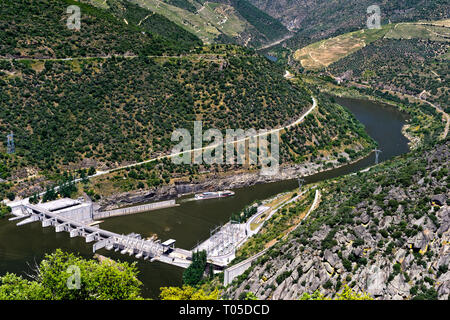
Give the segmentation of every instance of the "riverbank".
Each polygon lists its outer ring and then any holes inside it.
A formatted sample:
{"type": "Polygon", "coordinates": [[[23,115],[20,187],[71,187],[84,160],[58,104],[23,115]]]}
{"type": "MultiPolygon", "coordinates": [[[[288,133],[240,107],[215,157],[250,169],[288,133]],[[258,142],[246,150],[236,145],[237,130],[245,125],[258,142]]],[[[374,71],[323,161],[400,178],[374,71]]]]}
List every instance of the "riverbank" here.
{"type": "MultiPolygon", "coordinates": [[[[281,166],[279,174],[272,176],[262,176],[258,170],[250,171],[244,169],[239,171],[210,174],[206,174],[202,176],[197,176],[196,180],[187,182],[186,179],[177,181],[170,185],[166,185],[148,190],[136,190],[120,193],[115,193],[109,196],[103,197],[98,203],[102,206],[101,210],[109,210],[120,207],[143,203],[173,199],[199,192],[212,191],[216,191],[228,189],[239,189],[248,187],[259,184],[264,184],[296,179],[300,177],[307,177],[319,174],[324,174],[334,170],[345,168],[353,165],[364,160],[370,165],[375,164],[368,161],[373,152],[366,152],[351,161],[348,154],[344,152],[339,153],[338,157],[332,157],[330,152],[328,156],[324,156],[318,159],[318,161],[299,164],[292,164],[281,166]],[[335,159],[341,156],[347,159],[347,163],[341,163],[335,159]]],[[[392,114],[390,116],[396,118],[398,131],[403,131],[404,134],[399,133],[399,139],[404,139],[409,141],[409,145],[412,146],[411,141],[415,141],[413,135],[409,134],[405,129],[407,124],[402,122],[400,127],[400,123],[407,116],[401,116],[401,112],[388,110],[399,110],[397,106],[383,102],[383,107],[387,106],[387,111],[392,114]]],[[[378,135],[374,131],[373,127],[378,120],[386,123],[387,119],[381,118],[379,114],[373,113],[369,109],[378,109],[378,106],[365,106],[365,113],[377,121],[367,119],[359,119],[370,125],[371,132],[368,133],[378,135]]],[[[390,146],[390,151],[386,150],[387,141],[382,147],[383,151],[383,156],[388,157],[389,153],[395,155],[397,146],[390,146]]],[[[355,145],[350,148],[362,153],[364,150],[362,145],[355,145]]],[[[360,104],[364,104],[364,100],[356,100],[352,103],[360,104]]],[[[384,137],[384,132],[378,139],[389,139],[389,137],[384,137]]],[[[380,103],[379,101],[374,101],[374,105],[380,103]]],[[[403,152],[410,151],[407,147],[403,152]]],[[[383,113],[383,109],[377,113],[383,113]]]]}
{"type": "MultiPolygon", "coordinates": [[[[190,249],[211,236],[209,231],[227,223],[233,213],[238,213],[249,204],[292,190],[299,186],[294,173],[294,179],[270,183],[261,183],[238,190],[234,197],[204,201],[190,201],[186,196],[178,199],[179,206],[133,215],[109,218],[102,222],[102,228],[121,234],[138,233],[145,237],[157,235],[159,239],[176,239],[176,247],[190,249]]],[[[92,248],[81,238],[70,238],[67,234],[54,232],[37,224],[29,224],[18,228],[14,223],[4,219],[0,224],[0,274],[7,272],[20,273],[27,269],[27,263],[40,259],[46,254],[58,248],[71,252],[77,252],[88,258],[92,258],[92,248]]],[[[406,139],[403,139],[400,130],[403,123],[396,109],[372,107],[384,116],[374,118],[367,108],[359,107],[361,103],[355,103],[354,115],[358,118],[364,117],[362,121],[370,135],[377,136],[377,133],[388,133],[381,136],[377,142],[384,151],[380,156],[380,162],[388,160],[407,152],[406,139]],[[396,119],[395,126],[389,119],[396,119]]],[[[161,286],[181,286],[182,273],[183,269],[158,262],[137,261],[137,266],[140,272],[139,279],[144,283],[143,296],[157,299],[161,286]]],[[[344,166],[305,177],[305,185],[339,177],[360,171],[374,164],[374,156],[368,156],[353,164],[344,166]]],[[[135,262],[134,258],[101,249],[99,254],[124,261],[135,262]]],[[[170,196],[170,189],[174,192],[173,196],[177,198],[175,186],[166,186],[164,193],[170,196]]],[[[154,196],[151,190],[145,190],[137,196],[143,197],[147,194],[154,196]]],[[[179,186],[180,195],[187,191],[181,186],[187,183],[183,183],[179,186]]],[[[215,185],[213,180],[209,185],[215,185]]],[[[250,172],[241,172],[242,175],[250,172]]]]}
{"type": "Polygon", "coordinates": [[[388,98],[381,97],[375,94],[376,90],[368,86],[352,82],[347,83],[345,86],[336,84],[314,77],[304,77],[306,82],[319,88],[321,92],[337,97],[355,99],[362,99],[395,107],[400,111],[406,113],[411,116],[411,121],[416,123],[415,127],[406,123],[402,129],[403,135],[410,141],[409,144],[410,149],[415,150],[424,144],[424,142],[428,139],[427,135],[432,136],[431,132],[438,130],[441,123],[433,116],[426,111],[414,108],[414,103],[428,106],[429,105],[439,113],[442,113],[446,123],[440,138],[443,139],[447,136],[450,125],[450,116],[440,109],[428,101],[412,96],[394,91],[384,90],[380,91],[388,98]]]}
{"type": "Polygon", "coordinates": [[[341,165],[337,160],[322,159],[320,164],[312,162],[301,164],[284,166],[280,167],[280,174],[269,176],[265,175],[261,175],[259,170],[241,173],[229,173],[225,176],[216,175],[211,177],[206,178],[202,181],[193,183],[185,183],[181,182],[175,184],[162,186],[151,190],[138,190],[116,194],[102,199],[98,202],[102,211],[107,210],[111,210],[126,206],[149,203],[151,202],[169,200],[197,193],[230,189],[239,189],[252,186],[259,184],[265,184],[288,180],[296,179],[300,177],[306,177],[351,165],[369,157],[372,153],[372,151],[354,160],[341,165]],[[329,168],[325,168],[325,163],[332,163],[333,167],[329,168]]]}

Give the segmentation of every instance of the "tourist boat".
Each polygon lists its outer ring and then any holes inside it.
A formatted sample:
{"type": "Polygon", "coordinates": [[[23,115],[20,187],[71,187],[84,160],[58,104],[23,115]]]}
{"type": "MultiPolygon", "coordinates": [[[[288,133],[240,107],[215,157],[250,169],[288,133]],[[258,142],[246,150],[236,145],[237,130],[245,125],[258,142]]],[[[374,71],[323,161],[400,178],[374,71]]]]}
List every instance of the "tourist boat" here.
{"type": "Polygon", "coordinates": [[[229,190],[224,190],[226,191],[210,192],[205,192],[198,194],[195,195],[195,199],[198,200],[203,200],[207,199],[220,198],[232,196],[235,194],[234,192],[229,190]]]}

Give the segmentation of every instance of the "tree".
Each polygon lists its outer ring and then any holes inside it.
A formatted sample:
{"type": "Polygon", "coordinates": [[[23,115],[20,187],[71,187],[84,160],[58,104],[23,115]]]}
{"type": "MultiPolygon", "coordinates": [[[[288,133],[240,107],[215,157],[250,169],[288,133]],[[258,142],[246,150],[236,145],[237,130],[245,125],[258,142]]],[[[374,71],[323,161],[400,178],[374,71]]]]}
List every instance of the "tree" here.
{"type": "Polygon", "coordinates": [[[373,300],[372,296],[371,298],[367,293],[358,293],[354,291],[347,285],[346,284],[341,292],[336,294],[336,298],[333,299],[325,297],[319,290],[317,290],[312,294],[304,293],[300,298],[300,300],[373,300]]]}
{"type": "Polygon", "coordinates": [[[92,260],[86,260],[71,253],[66,253],[59,250],[46,256],[37,267],[37,271],[32,280],[26,280],[19,276],[12,274],[7,274],[0,278],[0,299],[21,300],[115,300],[142,299],[140,295],[140,288],[142,284],[137,278],[138,272],[134,263],[130,265],[125,262],[121,263],[110,260],[99,262],[92,260]],[[72,288],[69,284],[75,284],[72,288]]]}
{"type": "Polygon", "coordinates": [[[91,176],[95,174],[96,173],[96,169],[94,167],[90,167],[88,173],[89,176],[91,176]]]}
{"type": "Polygon", "coordinates": [[[244,291],[240,294],[239,299],[240,300],[259,300],[256,295],[252,292],[249,291],[249,292],[244,291]]]}
{"type": "Polygon", "coordinates": [[[199,252],[193,252],[192,257],[192,262],[190,266],[184,271],[183,276],[183,283],[187,285],[194,286],[198,284],[202,280],[206,265],[207,256],[206,251],[201,251],[199,252]]]}
{"type": "Polygon", "coordinates": [[[56,200],[58,196],[58,194],[52,186],[52,188],[48,187],[46,188],[46,192],[43,196],[42,202],[53,201],[51,200],[56,200]]]}
{"type": "Polygon", "coordinates": [[[6,215],[11,212],[11,208],[10,207],[5,205],[2,203],[0,203],[0,218],[4,217],[6,215]]]}
{"type": "Polygon", "coordinates": [[[202,289],[198,289],[191,286],[184,285],[183,287],[163,287],[159,289],[161,290],[160,297],[161,300],[218,300],[220,292],[216,287],[213,292],[207,293],[202,289]]]}
{"type": "Polygon", "coordinates": [[[14,274],[8,273],[6,275],[0,278],[0,300],[38,300],[42,299],[45,295],[45,290],[43,286],[39,283],[35,281],[30,281],[23,278],[14,274]]]}
{"type": "Polygon", "coordinates": [[[7,198],[11,201],[13,201],[15,198],[15,194],[12,192],[8,192],[7,194],[7,198]]]}

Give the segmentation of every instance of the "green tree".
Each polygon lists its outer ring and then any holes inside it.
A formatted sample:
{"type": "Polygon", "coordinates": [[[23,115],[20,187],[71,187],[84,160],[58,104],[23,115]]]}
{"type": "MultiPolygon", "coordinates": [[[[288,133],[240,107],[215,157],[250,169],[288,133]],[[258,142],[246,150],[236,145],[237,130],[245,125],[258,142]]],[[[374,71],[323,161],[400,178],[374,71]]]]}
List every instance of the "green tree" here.
{"type": "Polygon", "coordinates": [[[311,294],[305,293],[300,297],[300,300],[373,300],[372,296],[371,298],[367,293],[358,293],[354,291],[347,285],[345,285],[340,293],[337,293],[335,298],[334,299],[325,297],[320,291],[316,290],[315,292],[311,294]]]}
{"type": "Polygon", "coordinates": [[[183,276],[183,283],[186,285],[194,286],[198,284],[202,280],[206,265],[207,256],[206,251],[201,251],[199,252],[193,252],[191,265],[184,271],[183,276]]]}
{"type": "Polygon", "coordinates": [[[11,208],[7,206],[2,203],[0,203],[0,218],[4,217],[6,215],[11,212],[11,208]]]}
{"type": "Polygon", "coordinates": [[[161,290],[160,297],[161,300],[218,300],[220,292],[217,288],[211,292],[207,293],[204,289],[200,288],[195,288],[191,286],[184,285],[183,287],[163,287],[159,289],[161,290]]]}
{"type": "Polygon", "coordinates": [[[140,288],[142,284],[137,278],[138,273],[135,263],[131,264],[109,260],[98,262],[94,260],[87,260],[71,253],[65,253],[59,249],[53,253],[45,256],[37,268],[37,273],[32,281],[26,280],[19,276],[8,274],[0,278],[0,300],[10,299],[15,300],[117,300],[142,299],[140,295],[140,288]]]}

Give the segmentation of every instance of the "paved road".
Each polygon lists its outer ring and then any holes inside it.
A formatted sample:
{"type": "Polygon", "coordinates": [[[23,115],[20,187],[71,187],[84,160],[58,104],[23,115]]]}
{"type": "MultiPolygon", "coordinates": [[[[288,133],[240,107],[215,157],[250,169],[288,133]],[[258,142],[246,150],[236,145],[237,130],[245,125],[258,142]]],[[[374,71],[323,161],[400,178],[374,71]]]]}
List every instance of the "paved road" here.
{"type": "MultiPolygon", "coordinates": [[[[120,170],[133,167],[163,159],[179,156],[186,153],[190,153],[214,148],[222,144],[211,145],[206,147],[198,148],[176,153],[173,153],[169,155],[165,155],[154,158],[144,161],[125,166],[120,167],[105,171],[99,171],[94,175],[87,177],[90,178],[110,173],[113,171],[120,170]]],[[[307,116],[318,106],[317,99],[312,96],[313,106],[304,114],[298,119],[294,122],[286,126],[279,128],[273,129],[269,131],[255,135],[253,138],[259,137],[261,136],[268,135],[296,126],[302,122],[305,118],[307,116]]],[[[251,138],[253,137],[246,137],[245,138],[237,140],[227,143],[223,143],[223,145],[232,144],[239,142],[242,142],[251,138]]]]}
{"type": "MultiPolygon", "coordinates": [[[[181,155],[185,153],[191,153],[197,151],[205,150],[217,147],[220,144],[215,144],[217,145],[213,145],[201,148],[193,149],[186,151],[161,156],[150,159],[142,162],[136,163],[129,165],[120,167],[105,171],[98,171],[93,175],[86,177],[89,179],[107,174],[113,171],[120,170],[133,167],[163,159],[175,157],[181,155]]],[[[317,99],[313,96],[311,96],[313,103],[312,107],[304,114],[298,119],[294,122],[286,126],[279,128],[273,129],[269,131],[262,133],[258,134],[253,137],[258,137],[264,135],[268,135],[272,133],[278,132],[282,130],[290,128],[299,124],[304,120],[306,116],[310,114],[318,105],[317,99]]],[[[29,198],[20,200],[9,203],[12,204],[17,205],[21,203],[28,203],[29,198]]],[[[250,139],[252,137],[247,137],[242,139],[236,140],[232,142],[222,144],[225,145],[240,142],[250,139]]],[[[80,178],[72,181],[75,182],[79,182],[83,180],[80,178]]],[[[39,195],[41,196],[46,193],[44,192],[39,195]]],[[[58,190],[57,186],[54,190],[58,190]]],[[[7,200],[3,200],[7,202],[7,200]]]]}
{"type": "MultiPolygon", "coordinates": [[[[135,55],[106,55],[104,56],[88,56],[80,57],[58,58],[32,58],[26,57],[10,58],[0,57],[0,61],[13,61],[17,60],[18,61],[22,60],[39,61],[65,61],[82,60],[105,59],[118,58],[122,58],[133,59],[141,56],[135,55]]],[[[149,55],[145,57],[150,58],[173,58],[177,59],[188,58],[197,58],[205,60],[220,60],[216,57],[226,57],[222,54],[187,54],[185,55],[173,55],[169,56],[161,55],[149,55]]]]}
{"type": "Polygon", "coordinates": [[[442,135],[442,139],[446,139],[447,138],[450,126],[450,116],[444,110],[430,102],[421,98],[417,98],[420,100],[430,105],[435,108],[438,112],[443,114],[443,115],[446,120],[446,124],[445,129],[442,135]]]}

